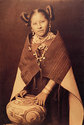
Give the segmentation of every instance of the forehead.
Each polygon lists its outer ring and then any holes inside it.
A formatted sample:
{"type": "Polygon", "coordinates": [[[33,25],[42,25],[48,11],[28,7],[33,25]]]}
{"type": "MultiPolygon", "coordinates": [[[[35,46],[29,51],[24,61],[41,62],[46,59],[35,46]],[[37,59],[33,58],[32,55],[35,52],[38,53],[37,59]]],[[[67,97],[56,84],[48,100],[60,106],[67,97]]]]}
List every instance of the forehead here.
{"type": "Polygon", "coordinates": [[[42,20],[40,19],[45,19],[48,20],[44,17],[46,16],[41,12],[37,12],[33,14],[31,20],[31,21],[42,20]]]}

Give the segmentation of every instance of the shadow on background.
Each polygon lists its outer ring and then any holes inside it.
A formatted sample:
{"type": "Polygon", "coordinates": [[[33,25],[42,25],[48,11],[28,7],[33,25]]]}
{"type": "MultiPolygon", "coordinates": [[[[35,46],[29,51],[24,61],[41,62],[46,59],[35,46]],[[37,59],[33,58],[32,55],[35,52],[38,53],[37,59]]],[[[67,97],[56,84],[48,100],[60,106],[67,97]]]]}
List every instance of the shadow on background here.
{"type": "Polygon", "coordinates": [[[82,100],[84,100],[83,90],[84,88],[84,62],[84,44],[83,42],[84,38],[83,31],[84,25],[84,21],[83,23],[84,16],[83,11],[84,13],[83,1],[79,2],[80,1],[74,2],[76,1],[68,2],[57,2],[54,0],[49,1],[43,0],[42,1],[36,0],[0,0],[0,117],[1,123],[4,123],[8,121],[6,121],[5,106],[8,102],[10,98],[16,74],[19,61],[22,49],[24,45],[24,43],[26,36],[30,29],[27,28],[24,23],[20,18],[20,15],[22,11],[26,11],[30,12],[31,10],[39,7],[44,8],[47,6],[45,5],[51,4],[53,7],[55,15],[55,21],[53,21],[52,26],[52,30],[55,31],[56,31],[57,28],[60,32],[63,38],[71,60],[74,73],[75,76],[82,100]]]}

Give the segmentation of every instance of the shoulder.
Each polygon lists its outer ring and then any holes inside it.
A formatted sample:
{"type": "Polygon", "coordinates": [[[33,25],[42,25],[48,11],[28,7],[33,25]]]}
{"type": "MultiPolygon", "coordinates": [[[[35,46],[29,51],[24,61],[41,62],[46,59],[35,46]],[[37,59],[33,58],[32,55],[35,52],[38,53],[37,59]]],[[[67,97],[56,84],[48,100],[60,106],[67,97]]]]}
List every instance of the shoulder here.
{"type": "Polygon", "coordinates": [[[55,30],[57,31],[51,32],[53,33],[55,37],[54,36],[53,43],[56,44],[63,44],[64,43],[64,39],[63,41],[62,37],[59,31],[59,30],[55,30]]]}
{"type": "Polygon", "coordinates": [[[58,29],[54,34],[55,36],[53,40],[51,45],[53,45],[55,49],[56,46],[57,47],[61,47],[61,45],[64,46],[64,40],[63,40],[61,35],[58,29]]]}
{"type": "Polygon", "coordinates": [[[28,50],[30,48],[32,39],[31,34],[27,34],[24,45],[23,50],[27,49],[28,50]]]}
{"type": "Polygon", "coordinates": [[[61,34],[59,30],[56,30],[55,33],[54,33],[57,38],[61,38],[62,40],[62,38],[61,34]]]}

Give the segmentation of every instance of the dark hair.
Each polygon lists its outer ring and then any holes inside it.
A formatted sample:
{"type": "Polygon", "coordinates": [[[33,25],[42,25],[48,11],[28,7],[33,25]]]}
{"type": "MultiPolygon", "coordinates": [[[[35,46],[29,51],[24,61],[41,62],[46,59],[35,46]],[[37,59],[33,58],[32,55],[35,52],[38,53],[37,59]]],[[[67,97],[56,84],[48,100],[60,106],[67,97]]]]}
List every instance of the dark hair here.
{"type": "Polygon", "coordinates": [[[33,10],[30,14],[28,14],[24,12],[21,14],[21,17],[27,24],[29,27],[31,24],[31,19],[32,17],[36,12],[41,13],[43,14],[48,21],[50,20],[54,20],[54,15],[52,6],[48,5],[46,8],[46,10],[42,9],[37,9],[33,10]]]}
{"type": "Polygon", "coordinates": [[[31,12],[29,20],[29,24],[30,26],[32,16],[37,12],[40,13],[42,13],[49,22],[50,18],[48,14],[45,10],[41,9],[37,9],[37,11],[35,11],[35,10],[31,12]]]}

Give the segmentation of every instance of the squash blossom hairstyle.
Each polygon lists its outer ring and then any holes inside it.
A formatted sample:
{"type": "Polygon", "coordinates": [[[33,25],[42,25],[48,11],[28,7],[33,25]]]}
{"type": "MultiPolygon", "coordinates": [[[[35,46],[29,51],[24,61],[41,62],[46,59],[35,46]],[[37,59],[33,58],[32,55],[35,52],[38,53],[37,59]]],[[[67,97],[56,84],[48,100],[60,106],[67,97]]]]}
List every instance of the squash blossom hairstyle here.
{"type": "Polygon", "coordinates": [[[54,20],[54,15],[52,6],[48,5],[45,10],[43,9],[39,9],[41,8],[33,10],[29,15],[27,12],[22,12],[21,15],[21,19],[25,22],[27,26],[30,26],[31,24],[31,20],[32,16],[36,13],[42,13],[48,21],[53,20],[54,20]]]}

